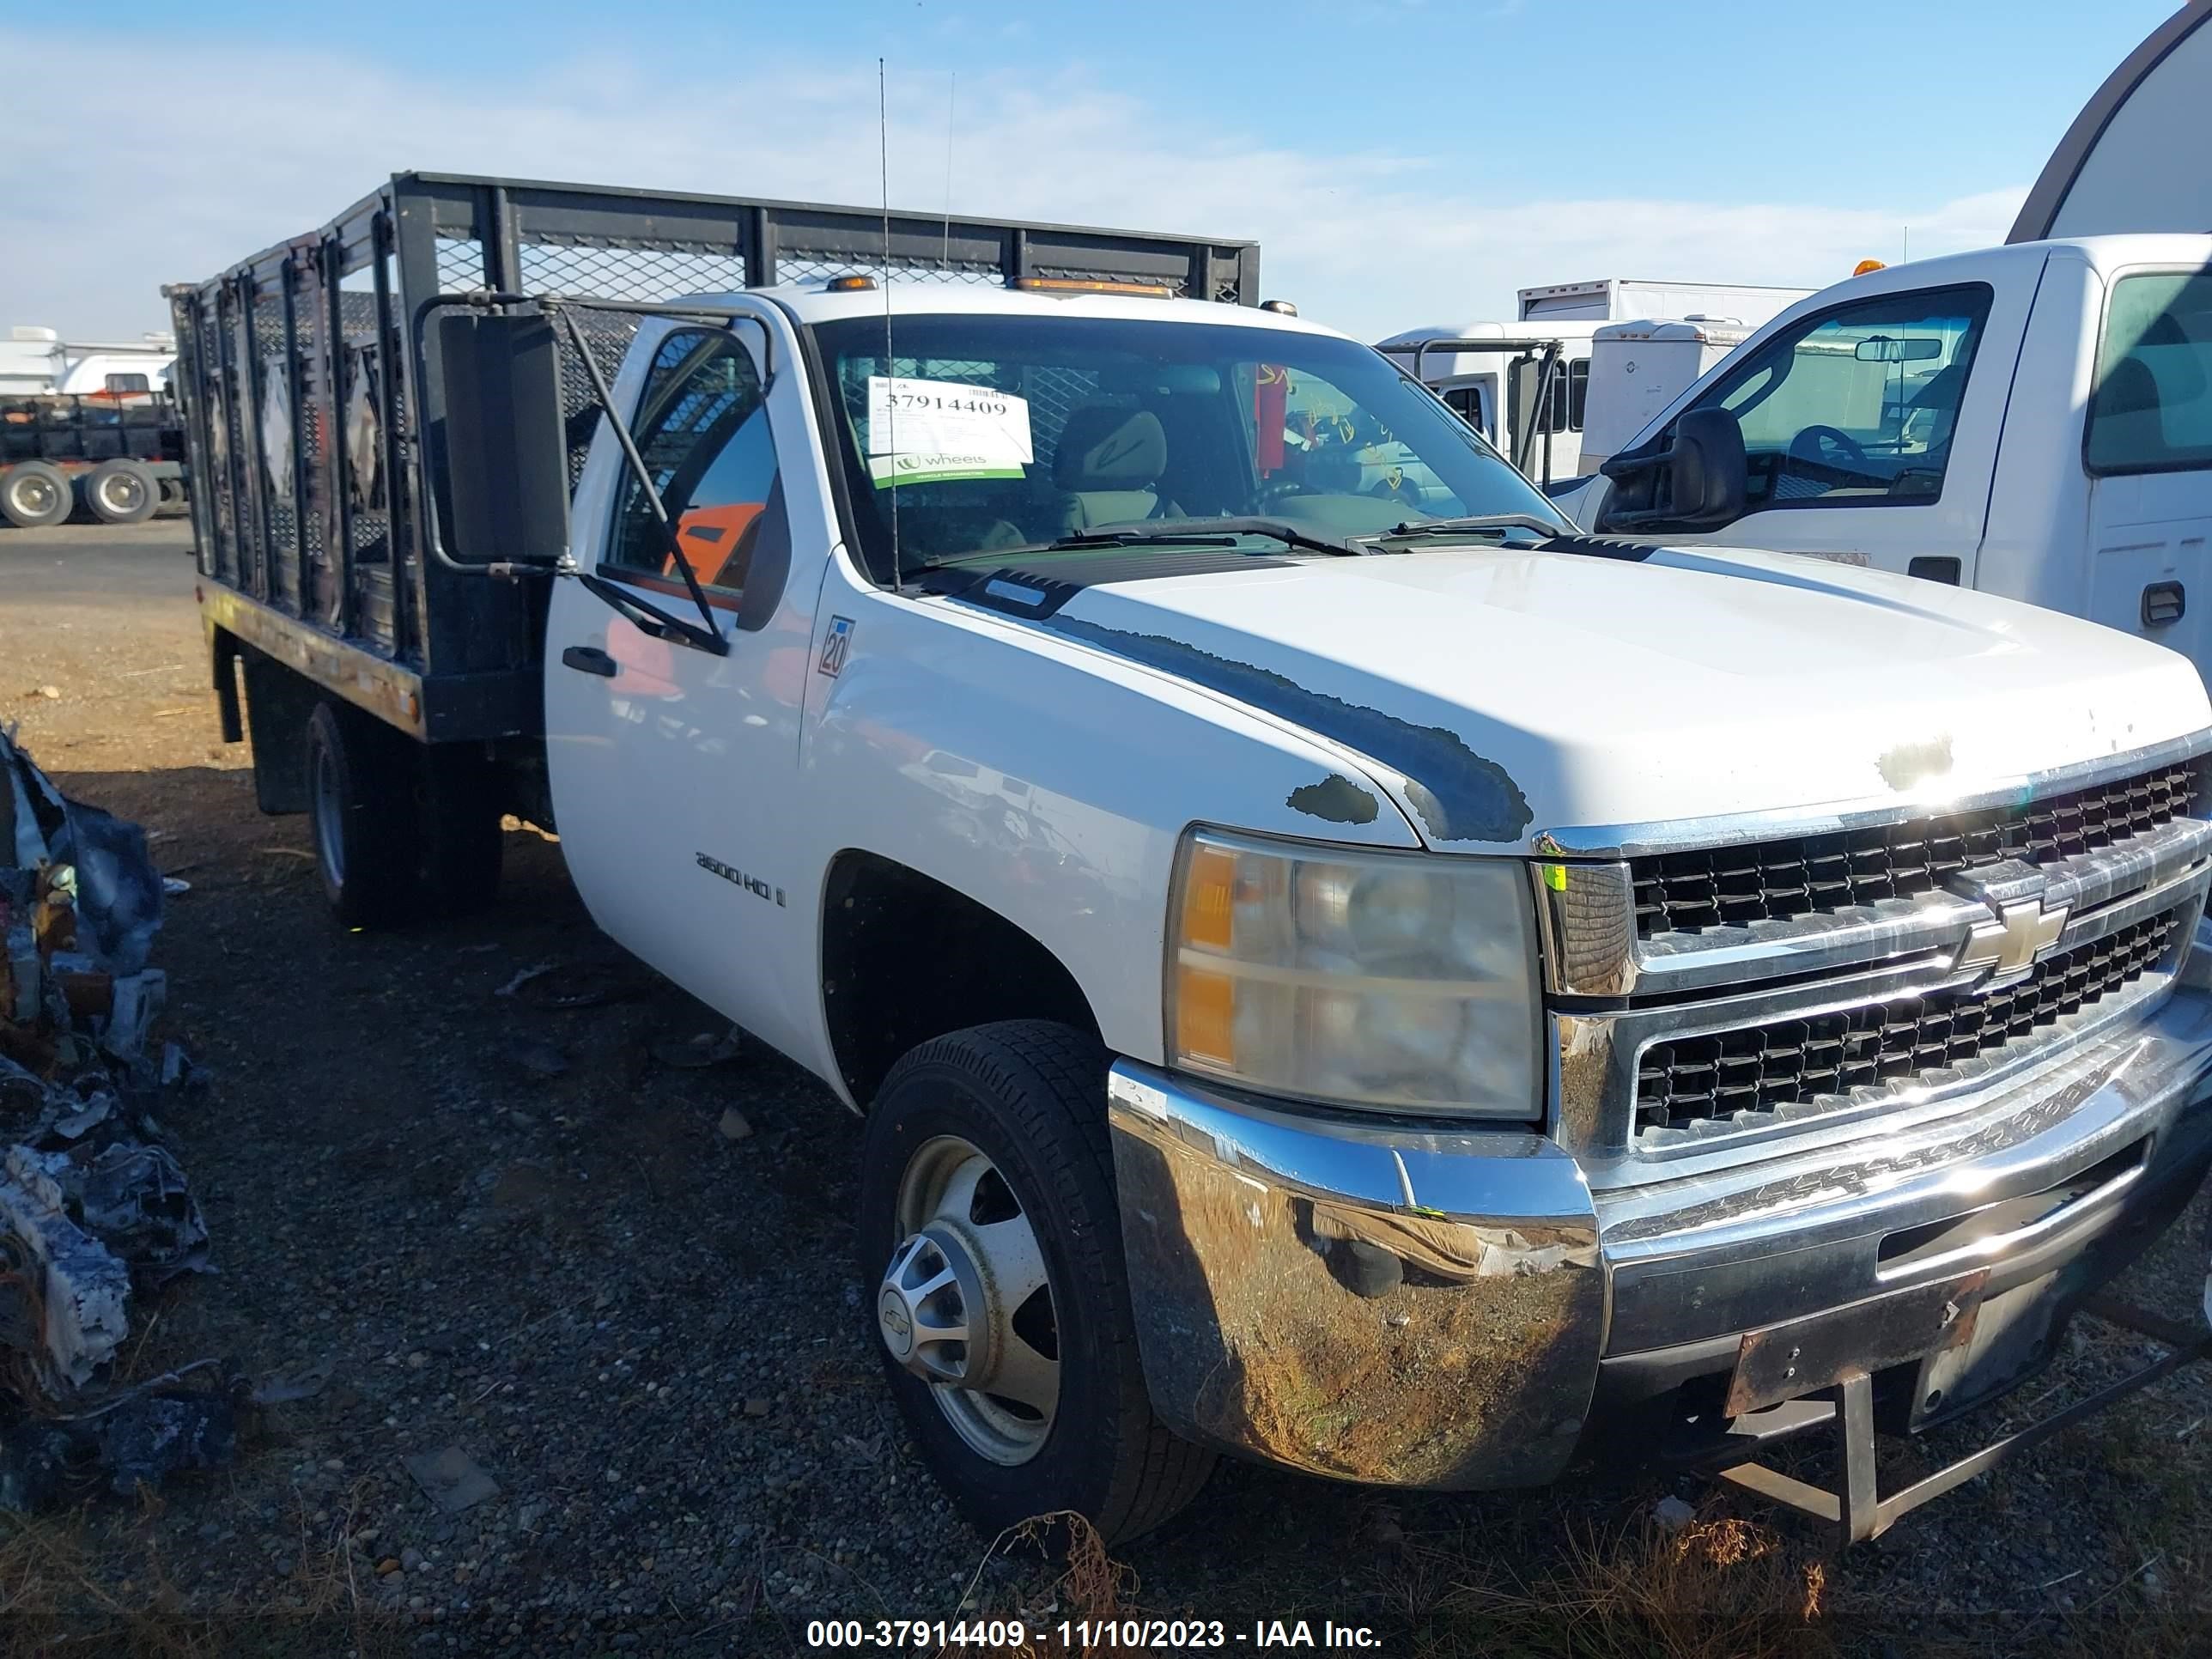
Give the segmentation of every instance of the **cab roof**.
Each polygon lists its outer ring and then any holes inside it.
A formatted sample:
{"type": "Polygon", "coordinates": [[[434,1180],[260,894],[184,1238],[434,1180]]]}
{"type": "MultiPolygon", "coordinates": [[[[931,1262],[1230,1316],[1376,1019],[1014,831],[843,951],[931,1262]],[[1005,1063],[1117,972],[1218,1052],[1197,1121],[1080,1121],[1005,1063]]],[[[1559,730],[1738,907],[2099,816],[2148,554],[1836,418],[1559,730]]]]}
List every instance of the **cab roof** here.
{"type": "MultiPolygon", "coordinates": [[[[894,279],[870,289],[830,293],[822,283],[790,284],[747,290],[748,295],[775,299],[802,323],[813,324],[884,315],[961,314],[1084,318],[1254,327],[1343,338],[1340,332],[1285,313],[1225,302],[1078,291],[1040,292],[1013,289],[994,284],[894,279]]],[[[694,296],[723,302],[741,295],[694,296]]]]}

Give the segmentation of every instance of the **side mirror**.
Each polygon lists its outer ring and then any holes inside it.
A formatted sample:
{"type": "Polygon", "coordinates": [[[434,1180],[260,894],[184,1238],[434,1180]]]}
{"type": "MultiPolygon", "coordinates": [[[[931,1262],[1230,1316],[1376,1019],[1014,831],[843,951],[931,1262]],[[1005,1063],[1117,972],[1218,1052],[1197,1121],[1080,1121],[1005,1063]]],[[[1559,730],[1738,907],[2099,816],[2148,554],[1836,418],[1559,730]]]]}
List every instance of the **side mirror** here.
{"type": "Polygon", "coordinates": [[[446,557],[461,565],[546,564],[568,550],[569,496],[556,336],[544,316],[448,313],[437,322],[438,377],[443,421],[434,451],[440,459],[437,490],[446,557]]]}
{"type": "Polygon", "coordinates": [[[1686,410],[1676,422],[1669,470],[1669,517],[1689,524],[1715,528],[1741,516],[1747,507],[1748,476],[1747,453],[1737,416],[1724,408],[1713,406],[1686,410]]]}
{"type": "Polygon", "coordinates": [[[1740,423],[1734,412],[1716,405],[1686,410],[1662,439],[1609,458],[1599,469],[1616,487],[1599,514],[1598,531],[1623,530],[1662,524],[1691,529],[1717,528],[1741,516],[1748,507],[1748,465],[1740,423]]]}

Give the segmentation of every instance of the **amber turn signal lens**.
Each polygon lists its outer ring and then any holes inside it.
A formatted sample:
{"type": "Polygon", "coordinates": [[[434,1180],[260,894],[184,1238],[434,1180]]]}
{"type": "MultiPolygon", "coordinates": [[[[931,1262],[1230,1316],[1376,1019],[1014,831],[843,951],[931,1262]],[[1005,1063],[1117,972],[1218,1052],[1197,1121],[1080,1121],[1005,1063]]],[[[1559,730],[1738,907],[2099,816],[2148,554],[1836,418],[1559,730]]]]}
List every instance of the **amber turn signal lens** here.
{"type": "Polygon", "coordinates": [[[1183,1055],[1200,1058],[1227,1068],[1235,1065],[1234,1024],[1237,984],[1231,976],[1186,963],[1179,968],[1176,1006],[1177,1047],[1183,1055]]]}
{"type": "Polygon", "coordinates": [[[1182,910],[1182,945],[1226,952],[1233,947],[1233,906],[1237,866],[1236,855],[1225,848],[1202,844],[1194,849],[1188,866],[1182,910]]]}

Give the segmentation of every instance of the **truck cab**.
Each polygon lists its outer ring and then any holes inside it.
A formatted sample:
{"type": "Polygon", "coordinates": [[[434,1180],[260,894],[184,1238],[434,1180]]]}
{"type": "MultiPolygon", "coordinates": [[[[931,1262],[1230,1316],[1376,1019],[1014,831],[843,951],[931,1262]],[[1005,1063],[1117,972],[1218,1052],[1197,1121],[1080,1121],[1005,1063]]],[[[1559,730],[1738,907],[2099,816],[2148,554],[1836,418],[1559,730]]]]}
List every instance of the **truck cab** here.
{"type": "Polygon", "coordinates": [[[2076,614],[2169,645],[2208,668],[2206,537],[2212,532],[2212,237],[2136,234],[2017,244],[1875,271],[1800,303],[1754,336],[1662,411],[1589,483],[1560,501],[1579,522],[1601,533],[1664,534],[1671,542],[1779,550],[1930,578],[2076,614]],[[1721,437],[1710,497],[1676,499],[1671,476],[1684,429],[1721,437]]]}

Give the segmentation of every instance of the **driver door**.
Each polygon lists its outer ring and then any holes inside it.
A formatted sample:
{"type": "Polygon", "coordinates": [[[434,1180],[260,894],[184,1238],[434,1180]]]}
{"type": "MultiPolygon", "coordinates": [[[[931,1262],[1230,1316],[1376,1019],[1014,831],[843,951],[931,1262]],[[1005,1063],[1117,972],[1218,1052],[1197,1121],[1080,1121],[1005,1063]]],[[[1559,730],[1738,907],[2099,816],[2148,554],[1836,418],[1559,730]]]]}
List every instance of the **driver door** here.
{"type": "MultiPolygon", "coordinates": [[[[576,580],[555,583],[547,623],[546,720],[551,792],[567,862],[595,921],[625,947],[773,1046],[802,1052],[808,1024],[805,999],[777,966],[811,958],[803,945],[805,884],[791,824],[814,589],[792,580],[794,547],[828,548],[828,505],[814,489],[803,374],[791,368],[766,382],[757,350],[762,328],[648,323],[614,392],[678,533],[673,553],[608,430],[599,432],[577,495],[575,547],[586,571],[673,617],[699,618],[676,559],[689,563],[729,649],[719,655],[640,628],[576,580]]],[[[820,574],[819,558],[796,564],[820,574]]]]}
{"type": "Polygon", "coordinates": [[[1747,511],[1728,525],[1684,534],[1656,524],[1632,532],[1678,544],[1708,544],[1813,554],[1902,572],[1927,553],[1956,558],[1955,579],[1969,586],[1987,518],[1989,473],[2013,364],[1983,352],[1985,339],[2017,339],[2018,329],[1992,327],[1993,292],[1989,284],[1967,283],[1877,295],[1808,315],[1745,352],[1685,407],[1728,409],[1742,427],[1748,469],[1747,511]]]}

